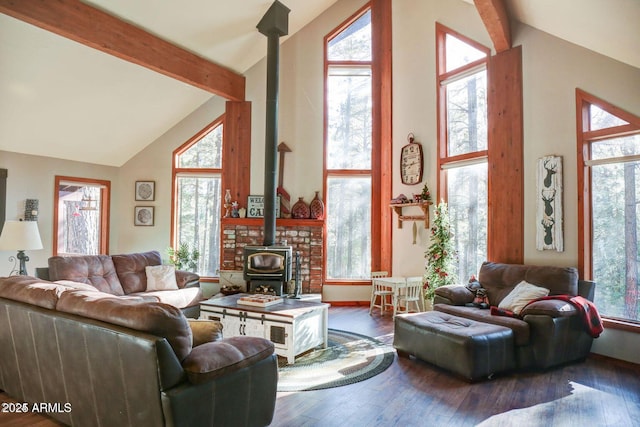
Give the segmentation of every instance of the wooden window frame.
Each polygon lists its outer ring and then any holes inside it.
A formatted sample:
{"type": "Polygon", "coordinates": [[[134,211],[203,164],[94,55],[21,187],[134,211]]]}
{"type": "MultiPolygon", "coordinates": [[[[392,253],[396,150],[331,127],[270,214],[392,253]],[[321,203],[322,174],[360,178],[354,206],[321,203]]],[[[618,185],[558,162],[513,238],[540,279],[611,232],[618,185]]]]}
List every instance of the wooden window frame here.
{"type": "Polygon", "coordinates": [[[107,180],[67,176],[60,176],[56,175],[54,179],[54,198],[53,221],[52,256],[58,256],[58,235],[59,215],[58,211],[59,197],[59,187],[61,182],[68,181],[80,184],[88,184],[100,186],[101,207],[100,216],[99,254],[109,254],[110,217],[110,204],[111,182],[107,180]]]}
{"type": "MultiPolygon", "coordinates": [[[[327,181],[330,176],[361,176],[365,174],[371,177],[372,196],[371,203],[371,270],[391,271],[392,261],[392,216],[387,202],[391,199],[392,173],[392,98],[391,85],[392,81],[391,16],[391,0],[372,0],[363,6],[324,37],[324,118],[323,127],[324,131],[323,166],[323,199],[326,200],[327,181]],[[367,65],[371,67],[372,97],[372,161],[370,173],[366,173],[361,170],[328,170],[326,161],[327,155],[327,116],[328,108],[326,95],[329,66],[367,65]],[[328,42],[363,15],[367,10],[371,11],[372,37],[371,41],[372,55],[371,61],[329,61],[327,52],[328,42]]],[[[324,239],[323,262],[323,283],[335,285],[355,285],[368,284],[371,280],[327,280],[326,274],[327,258],[326,238],[324,239]]],[[[326,221],[323,229],[326,236],[326,221]]]]}
{"type": "Polygon", "coordinates": [[[448,156],[448,128],[447,123],[448,119],[447,108],[446,86],[443,82],[460,75],[464,75],[474,69],[484,65],[488,75],[489,61],[491,50],[454,30],[436,22],[436,65],[437,125],[438,145],[437,149],[438,187],[438,193],[436,200],[448,200],[447,181],[447,173],[444,165],[484,158],[488,157],[488,149],[454,156],[448,156]],[[451,71],[446,71],[446,35],[453,36],[486,54],[485,58],[477,60],[451,71]]]}
{"type": "MultiPolygon", "coordinates": [[[[172,247],[176,248],[179,243],[177,240],[177,234],[178,220],[177,216],[178,210],[178,190],[177,179],[180,174],[189,174],[193,176],[200,175],[204,177],[215,175],[219,175],[224,185],[223,173],[225,161],[225,150],[224,152],[226,126],[225,113],[210,123],[172,152],[172,191],[170,240],[172,247]],[[201,139],[220,125],[223,125],[222,152],[222,163],[220,168],[184,168],[178,167],[178,162],[179,156],[186,152],[189,148],[198,143],[201,139]]],[[[218,278],[205,276],[201,276],[202,281],[211,281],[218,278]]],[[[222,247],[219,248],[220,265],[222,265],[223,258],[222,247]]],[[[224,213],[220,211],[220,222],[224,213]]],[[[222,234],[223,229],[221,225],[220,229],[222,234]]]]}
{"type": "MultiPolygon", "coordinates": [[[[593,244],[592,239],[593,233],[592,222],[591,173],[587,161],[591,160],[591,143],[598,140],[619,137],[640,132],[640,118],[578,88],[576,88],[576,114],[578,203],[578,270],[580,279],[593,280],[592,250],[593,244]],[[603,129],[591,130],[590,117],[590,105],[594,105],[627,122],[629,124],[603,129]]],[[[640,334],[640,324],[619,319],[607,318],[603,316],[603,323],[606,328],[628,331],[640,334]]]]}

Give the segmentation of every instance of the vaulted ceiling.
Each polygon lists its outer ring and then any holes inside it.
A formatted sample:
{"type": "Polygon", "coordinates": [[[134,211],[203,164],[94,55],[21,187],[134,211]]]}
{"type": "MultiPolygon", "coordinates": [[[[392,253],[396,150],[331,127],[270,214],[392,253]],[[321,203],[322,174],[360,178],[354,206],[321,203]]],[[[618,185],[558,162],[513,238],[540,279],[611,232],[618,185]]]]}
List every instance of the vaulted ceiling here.
{"type": "MultiPolygon", "coordinates": [[[[5,14],[15,1],[0,0],[0,87],[0,150],[53,157],[114,166],[121,165],[213,96],[212,91],[160,73],[92,48],[5,14]]],[[[266,38],[258,33],[255,27],[273,0],[185,0],[178,2],[159,2],[152,0],[84,0],[84,4],[94,7],[179,47],[187,54],[191,53],[241,75],[266,54],[266,38]]],[[[504,3],[510,19],[521,22],[640,69],[640,50],[637,46],[640,35],[640,2],[636,0],[503,0],[475,0],[479,4],[492,5],[504,3]]],[[[280,0],[291,9],[289,34],[293,34],[333,4],[337,0],[280,0]]],[[[60,0],[57,4],[72,5],[78,0],[60,0]]],[[[20,0],[24,4],[35,0],[20,0]]],[[[463,0],[472,5],[474,0],[463,0]]]]}

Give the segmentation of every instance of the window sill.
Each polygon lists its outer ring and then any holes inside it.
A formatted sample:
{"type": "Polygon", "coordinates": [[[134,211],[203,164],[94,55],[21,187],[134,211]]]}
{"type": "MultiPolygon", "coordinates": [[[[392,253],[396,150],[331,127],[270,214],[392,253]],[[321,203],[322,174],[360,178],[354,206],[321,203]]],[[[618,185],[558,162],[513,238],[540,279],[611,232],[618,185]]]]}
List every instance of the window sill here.
{"type": "Polygon", "coordinates": [[[640,334],[640,324],[632,322],[615,319],[607,318],[603,318],[602,321],[605,329],[612,329],[619,330],[636,333],[640,334]]]}

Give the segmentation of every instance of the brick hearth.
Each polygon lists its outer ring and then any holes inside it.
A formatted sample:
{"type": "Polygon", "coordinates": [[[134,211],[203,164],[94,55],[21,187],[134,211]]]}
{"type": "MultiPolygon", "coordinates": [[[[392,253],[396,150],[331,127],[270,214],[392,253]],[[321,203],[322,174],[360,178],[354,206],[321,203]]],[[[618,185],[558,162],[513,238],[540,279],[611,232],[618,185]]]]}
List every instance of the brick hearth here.
{"type": "MultiPolygon", "coordinates": [[[[276,243],[281,244],[284,240],[292,247],[294,255],[293,277],[295,281],[295,257],[296,251],[300,251],[301,261],[301,267],[300,271],[302,289],[302,293],[322,293],[323,233],[323,221],[313,220],[277,219],[276,224],[276,243]]],[[[252,218],[239,219],[235,218],[226,218],[222,220],[223,238],[223,250],[222,269],[242,271],[243,265],[243,248],[247,245],[263,245],[263,220],[252,218]]]]}

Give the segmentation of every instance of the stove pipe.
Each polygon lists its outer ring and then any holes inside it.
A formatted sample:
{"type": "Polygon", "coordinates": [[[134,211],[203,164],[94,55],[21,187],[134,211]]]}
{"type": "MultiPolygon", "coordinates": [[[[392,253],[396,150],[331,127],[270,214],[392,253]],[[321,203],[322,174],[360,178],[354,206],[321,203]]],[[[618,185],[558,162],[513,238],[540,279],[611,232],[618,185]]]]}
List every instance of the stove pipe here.
{"type": "Polygon", "coordinates": [[[276,216],[276,205],[277,170],[278,108],[279,71],[279,37],[288,34],[288,15],[290,10],[280,2],[276,0],[257,25],[259,32],[268,38],[267,60],[266,105],[265,143],[264,205],[264,246],[271,246],[275,244],[276,216]]]}

